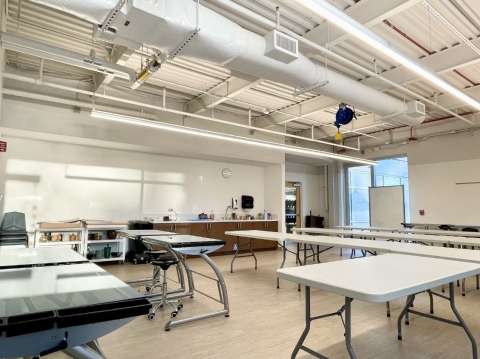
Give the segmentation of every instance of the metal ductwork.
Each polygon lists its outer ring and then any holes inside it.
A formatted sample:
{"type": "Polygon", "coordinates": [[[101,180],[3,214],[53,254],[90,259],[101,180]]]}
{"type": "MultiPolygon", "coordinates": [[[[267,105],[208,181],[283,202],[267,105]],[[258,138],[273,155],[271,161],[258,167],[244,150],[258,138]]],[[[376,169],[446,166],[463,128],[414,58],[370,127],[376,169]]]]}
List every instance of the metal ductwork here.
{"type": "Polygon", "coordinates": [[[317,88],[317,92],[355,106],[365,111],[373,112],[381,116],[385,116],[384,121],[414,125],[420,124],[424,119],[416,114],[409,116],[409,106],[403,101],[367,86],[357,81],[330,69],[300,54],[297,59],[287,64],[266,56],[266,41],[264,37],[247,30],[219,14],[191,0],[111,0],[107,1],[87,0],[32,0],[32,1],[61,10],[98,24],[97,36],[113,43],[126,46],[132,49],[140,48],[142,44],[156,48],[169,58],[179,55],[196,58],[220,64],[231,70],[264,79],[286,84],[299,89],[317,88]]]}

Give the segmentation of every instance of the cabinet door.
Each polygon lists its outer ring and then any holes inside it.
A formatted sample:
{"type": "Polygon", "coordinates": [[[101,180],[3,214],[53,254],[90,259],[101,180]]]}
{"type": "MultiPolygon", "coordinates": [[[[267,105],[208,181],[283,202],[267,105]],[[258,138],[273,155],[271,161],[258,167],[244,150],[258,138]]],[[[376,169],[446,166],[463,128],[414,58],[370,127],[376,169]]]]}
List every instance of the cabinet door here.
{"type": "Polygon", "coordinates": [[[192,227],[190,223],[177,223],[179,224],[174,224],[174,226],[173,231],[178,234],[182,234],[189,235],[191,234],[191,227],[192,227]]]}
{"type": "Polygon", "coordinates": [[[274,221],[267,221],[266,224],[267,231],[278,232],[278,222],[274,221]]]}
{"type": "Polygon", "coordinates": [[[230,236],[225,234],[226,231],[236,230],[238,228],[235,222],[217,222],[215,223],[211,223],[209,227],[209,238],[212,238],[224,240],[227,243],[222,248],[218,250],[218,252],[229,253],[233,252],[233,246],[237,237],[230,236]]]}
{"type": "Polygon", "coordinates": [[[192,223],[191,225],[190,223],[191,233],[189,234],[202,237],[207,237],[208,239],[208,223],[192,223]]]}
{"type": "Polygon", "coordinates": [[[265,222],[261,221],[246,221],[244,222],[238,222],[241,231],[242,230],[265,230],[265,222]]]}
{"type": "Polygon", "coordinates": [[[160,230],[169,232],[173,232],[174,223],[154,223],[153,228],[156,230],[160,230]]]}

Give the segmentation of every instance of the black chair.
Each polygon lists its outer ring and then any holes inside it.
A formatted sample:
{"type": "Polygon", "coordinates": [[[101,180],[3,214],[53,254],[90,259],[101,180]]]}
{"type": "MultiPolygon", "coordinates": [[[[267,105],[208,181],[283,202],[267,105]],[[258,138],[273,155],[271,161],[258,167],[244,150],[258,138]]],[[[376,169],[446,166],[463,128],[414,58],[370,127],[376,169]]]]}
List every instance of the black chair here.
{"type": "Polygon", "coordinates": [[[169,305],[174,309],[171,313],[172,318],[176,317],[179,311],[184,307],[180,300],[168,300],[167,270],[172,266],[177,266],[177,273],[178,271],[179,259],[171,253],[163,253],[158,255],[155,259],[151,261],[153,268],[153,276],[152,285],[146,288],[148,293],[151,294],[156,287],[161,286],[161,298],[159,302],[153,305],[148,315],[148,319],[152,320],[155,318],[156,312],[159,308],[163,308],[167,305],[169,305]]]}
{"type": "Polygon", "coordinates": [[[26,229],[25,214],[18,212],[9,212],[4,214],[3,218],[0,225],[0,246],[11,245],[21,245],[28,246],[28,235],[26,229]]]}
{"type": "Polygon", "coordinates": [[[448,231],[452,230],[456,230],[456,228],[454,226],[445,224],[441,224],[443,225],[439,225],[438,228],[442,230],[446,230],[448,231]]]}

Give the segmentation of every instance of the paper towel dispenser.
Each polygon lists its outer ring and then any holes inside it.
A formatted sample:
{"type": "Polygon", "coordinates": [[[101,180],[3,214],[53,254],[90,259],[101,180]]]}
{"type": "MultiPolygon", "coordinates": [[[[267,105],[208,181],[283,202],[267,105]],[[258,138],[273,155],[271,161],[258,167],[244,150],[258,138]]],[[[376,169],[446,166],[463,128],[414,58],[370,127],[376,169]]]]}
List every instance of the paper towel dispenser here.
{"type": "Polygon", "coordinates": [[[254,197],[252,196],[246,195],[242,195],[241,198],[241,203],[242,209],[252,209],[254,206],[254,197]]]}

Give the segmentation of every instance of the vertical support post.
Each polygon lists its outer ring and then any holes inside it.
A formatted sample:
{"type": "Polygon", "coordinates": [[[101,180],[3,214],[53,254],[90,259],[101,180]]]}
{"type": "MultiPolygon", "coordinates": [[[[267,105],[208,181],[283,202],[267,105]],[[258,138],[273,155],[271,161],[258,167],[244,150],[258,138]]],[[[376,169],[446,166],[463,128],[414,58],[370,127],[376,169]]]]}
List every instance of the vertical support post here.
{"type": "MultiPolygon", "coordinates": [[[[0,213],[2,216],[5,209],[5,205],[4,198],[5,200],[6,177],[7,153],[1,153],[0,156],[0,213]]],[[[5,63],[5,50],[0,47],[0,126],[4,126],[3,122],[5,109],[3,95],[3,78],[5,63]]],[[[6,29],[7,11],[6,1],[0,1],[0,30],[5,33],[6,29]]],[[[2,137],[0,132],[0,138],[2,137]]]]}

